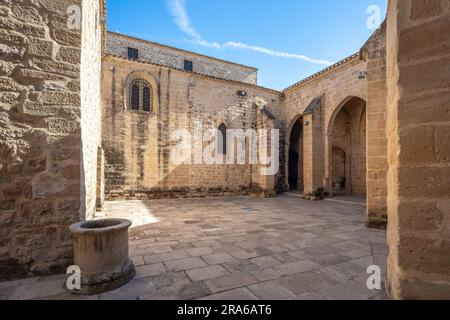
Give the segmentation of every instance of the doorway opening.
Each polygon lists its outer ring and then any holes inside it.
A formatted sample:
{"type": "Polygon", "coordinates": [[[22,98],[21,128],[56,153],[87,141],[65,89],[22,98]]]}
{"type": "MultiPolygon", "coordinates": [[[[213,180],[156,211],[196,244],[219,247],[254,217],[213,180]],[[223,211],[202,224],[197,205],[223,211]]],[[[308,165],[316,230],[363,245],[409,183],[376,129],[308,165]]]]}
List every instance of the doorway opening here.
{"type": "Polygon", "coordinates": [[[331,170],[332,176],[332,190],[334,195],[359,196],[363,197],[366,193],[366,104],[364,100],[356,97],[351,97],[340,109],[334,119],[332,130],[331,170]]]}
{"type": "Polygon", "coordinates": [[[303,179],[303,119],[301,116],[294,124],[292,128],[290,136],[289,153],[289,176],[288,180],[289,184],[289,189],[292,191],[298,191],[303,192],[304,188],[303,179]]]}

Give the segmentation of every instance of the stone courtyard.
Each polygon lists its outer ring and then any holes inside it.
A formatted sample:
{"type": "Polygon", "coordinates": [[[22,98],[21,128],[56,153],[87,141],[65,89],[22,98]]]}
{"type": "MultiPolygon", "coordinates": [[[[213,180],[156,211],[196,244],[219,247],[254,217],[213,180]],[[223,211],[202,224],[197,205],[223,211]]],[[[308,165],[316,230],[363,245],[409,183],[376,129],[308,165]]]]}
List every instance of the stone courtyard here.
{"type": "Polygon", "coordinates": [[[109,217],[129,218],[133,223],[130,233],[130,254],[136,267],[137,276],[128,284],[117,290],[100,295],[82,298],[65,293],[63,289],[64,275],[28,279],[0,284],[0,299],[129,299],[133,300],[178,299],[298,299],[302,300],[317,299],[385,299],[384,291],[367,290],[367,268],[372,265],[380,266],[384,277],[387,252],[385,231],[366,229],[364,207],[359,203],[354,204],[328,201],[312,202],[290,195],[275,198],[265,199],[245,197],[229,197],[196,199],[107,202],[104,212],[109,217]]]}
{"type": "MultiPolygon", "coordinates": [[[[0,10],[0,299],[381,299],[450,299],[450,2],[446,0],[388,0],[386,20],[351,55],[281,90],[260,86],[257,68],[109,31],[106,0],[2,0],[0,10]],[[122,284],[134,275],[130,254],[138,275],[121,289],[89,297],[73,296],[62,290],[67,267],[77,265],[80,274],[91,275],[99,286],[122,284]],[[383,292],[367,290],[368,267],[380,266],[383,292]],[[108,245],[94,237],[83,237],[72,227],[82,224],[87,232],[101,230],[108,245]],[[124,218],[132,221],[132,228],[126,233],[129,221],[118,223],[102,218],[124,218]]],[[[333,50],[327,42],[321,42],[324,50],[333,50]]]]}

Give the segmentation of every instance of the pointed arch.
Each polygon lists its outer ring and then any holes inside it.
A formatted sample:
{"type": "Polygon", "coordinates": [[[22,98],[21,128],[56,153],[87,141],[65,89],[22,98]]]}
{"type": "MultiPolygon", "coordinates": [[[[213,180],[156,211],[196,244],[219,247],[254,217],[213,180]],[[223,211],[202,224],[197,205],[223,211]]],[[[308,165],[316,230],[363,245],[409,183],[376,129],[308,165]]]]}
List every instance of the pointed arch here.
{"type": "Polygon", "coordinates": [[[218,130],[221,137],[221,140],[220,138],[216,140],[217,142],[217,153],[222,155],[226,155],[227,151],[227,126],[223,123],[222,123],[218,126],[218,130]]]}

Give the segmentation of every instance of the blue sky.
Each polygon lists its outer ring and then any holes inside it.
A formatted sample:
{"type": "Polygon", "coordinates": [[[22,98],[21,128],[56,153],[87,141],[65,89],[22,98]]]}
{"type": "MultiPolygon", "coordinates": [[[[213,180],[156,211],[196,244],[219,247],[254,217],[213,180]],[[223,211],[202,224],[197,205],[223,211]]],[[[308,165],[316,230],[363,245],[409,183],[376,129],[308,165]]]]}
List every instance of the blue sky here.
{"type": "Polygon", "coordinates": [[[381,9],[381,18],[384,19],[387,0],[204,0],[108,0],[108,29],[114,31],[176,47],[259,68],[259,85],[276,89],[282,89],[358,51],[374,30],[368,28],[367,22],[374,12],[368,13],[368,7],[375,5],[381,9]]]}

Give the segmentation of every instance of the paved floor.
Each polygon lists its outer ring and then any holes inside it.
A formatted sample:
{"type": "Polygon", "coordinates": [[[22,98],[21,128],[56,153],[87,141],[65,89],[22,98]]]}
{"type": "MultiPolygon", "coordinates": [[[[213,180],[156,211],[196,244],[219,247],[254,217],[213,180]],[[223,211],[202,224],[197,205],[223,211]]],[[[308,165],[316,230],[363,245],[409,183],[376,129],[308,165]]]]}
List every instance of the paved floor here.
{"type": "MultiPolygon", "coordinates": [[[[276,299],[385,299],[384,291],[368,290],[366,283],[369,276],[366,272],[369,266],[378,265],[382,270],[383,281],[387,249],[385,243],[385,231],[369,230],[364,227],[364,209],[359,205],[323,201],[312,202],[288,196],[269,199],[259,199],[244,197],[174,200],[109,202],[106,211],[108,217],[125,217],[134,221],[130,234],[130,254],[136,266],[137,275],[129,284],[115,291],[87,298],[92,299],[276,299]]],[[[61,289],[65,276],[53,276],[5,283],[0,283],[0,299],[82,299],[66,293],[61,289]]]]}

